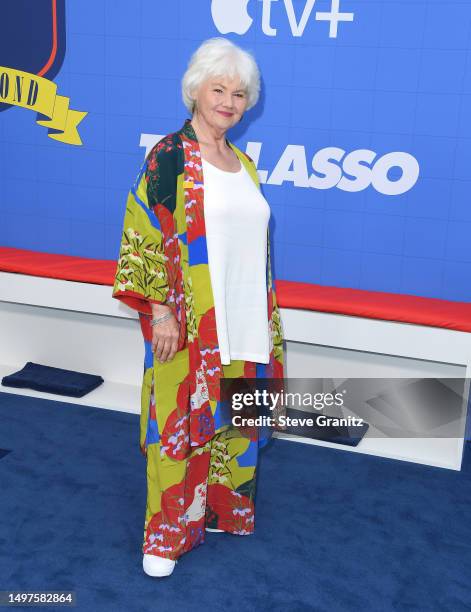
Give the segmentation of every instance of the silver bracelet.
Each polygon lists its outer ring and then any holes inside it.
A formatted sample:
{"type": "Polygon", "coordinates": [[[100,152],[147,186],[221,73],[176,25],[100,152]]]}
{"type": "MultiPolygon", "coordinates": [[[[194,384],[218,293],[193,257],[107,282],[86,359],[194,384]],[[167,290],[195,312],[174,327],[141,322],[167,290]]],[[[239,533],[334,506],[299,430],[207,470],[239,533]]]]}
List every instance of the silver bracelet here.
{"type": "Polygon", "coordinates": [[[158,317],[152,319],[151,322],[151,326],[153,326],[160,322],[164,321],[171,317],[173,314],[171,311],[167,313],[158,317]]]}

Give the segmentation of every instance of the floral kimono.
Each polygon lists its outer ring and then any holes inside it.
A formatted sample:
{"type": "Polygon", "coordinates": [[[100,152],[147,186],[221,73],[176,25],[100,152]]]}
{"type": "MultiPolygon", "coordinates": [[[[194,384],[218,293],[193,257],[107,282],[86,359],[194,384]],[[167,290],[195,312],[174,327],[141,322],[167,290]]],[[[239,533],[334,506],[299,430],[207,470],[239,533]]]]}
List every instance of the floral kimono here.
{"type": "MultiPolygon", "coordinates": [[[[235,438],[222,417],[220,395],[221,377],[268,378],[283,378],[283,344],[281,322],[272,280],[269,231],[267,229],[267,313],[270,341],[269,364],[238,360],[225,367],[221,363],[216,330],[215,310],[209,270],[204,215],[204,182],[200,149],[190,119],[186,119],[181,129],[162,138],[150,151],[128,195],[119,258],[112,295],[138,312],[145,348],[144,369],[141,394],[140,448],[148,463],[148,503],[143,551],[174,558],[204,541],[204,526],[217,526],[233,533],[251,533],[253,529],[253,491],[256,449],[266,444],[271,434],[235,438]],[[170,307],[178,323],[179,333],[177,352],[171,361],[161,363],[152,352],[151,303],[165,304],[170,307]],[[166,474],[167,482],[162,485],[162,473],[166,474]]],[[[260,185],[257,170],[252,159],[226,139],[259,189],[260,185]]]]}

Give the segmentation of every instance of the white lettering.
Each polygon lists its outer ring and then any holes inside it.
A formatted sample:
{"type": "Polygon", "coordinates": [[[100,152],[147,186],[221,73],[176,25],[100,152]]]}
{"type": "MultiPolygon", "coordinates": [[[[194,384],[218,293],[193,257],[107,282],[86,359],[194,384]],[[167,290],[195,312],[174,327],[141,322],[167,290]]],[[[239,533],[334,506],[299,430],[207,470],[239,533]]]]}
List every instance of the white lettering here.
{"type": "MultiPolygon", "coordinates": [[[[312,158],[311,167],[313,172],[309,173],[307,162],[305,147],[301,145],[288,144],[282,153],[271,174],[267,169],[257,169],[261,184],[282,185],[286,182],[292,183],[294,187],[312,188],[321,190],[336,188],[346,192],[360,192],[371,186],[380,194],[395,196],[406,192],[412,188],[418,180],[420,169],[418,161],[409,153],[399,151],[387,153],[375,161],[377,153],[368,149],[357,149],[347,154],[344,149],[337,147],[326,147],[317,151],[312,158]],[[398,180],[388,179],[388,172],[395,167],[401,168],[402,174],[398,180]]],[[[153,147],[164,136],[142,133],[140,137],[140,146],[145,147],[145,157],[153,147]]],[[[261,152],[262,143],[250,141],[247,145],[247,153],[258,166],[261,152]]]]}

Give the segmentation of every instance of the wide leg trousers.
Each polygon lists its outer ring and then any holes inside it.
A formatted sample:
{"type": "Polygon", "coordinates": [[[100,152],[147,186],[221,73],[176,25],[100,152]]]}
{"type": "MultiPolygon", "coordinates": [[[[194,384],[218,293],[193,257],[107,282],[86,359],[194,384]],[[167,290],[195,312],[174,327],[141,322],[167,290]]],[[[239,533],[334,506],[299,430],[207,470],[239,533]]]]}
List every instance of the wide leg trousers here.
{"type": "MultiPolygon", "coordinates": [[[[205,539],[205,527],[221,529],[232,534],[247,535],[254,533],[254,503],[256,470],[258,455],[258,442],[242,435],[237,429],[233,428],[215,434],[204,446],[193,449],[187,458],[180,460],[171,459],[165,452],[161,452],[161,441],[151,444],[147,447],[147,498],[144,531],[143,553],[174,559],[203,543],[205,539]]],[[[234,360],[228,365],[223,365],[224,377],[240,377],[243,361],[234,360]]]]}

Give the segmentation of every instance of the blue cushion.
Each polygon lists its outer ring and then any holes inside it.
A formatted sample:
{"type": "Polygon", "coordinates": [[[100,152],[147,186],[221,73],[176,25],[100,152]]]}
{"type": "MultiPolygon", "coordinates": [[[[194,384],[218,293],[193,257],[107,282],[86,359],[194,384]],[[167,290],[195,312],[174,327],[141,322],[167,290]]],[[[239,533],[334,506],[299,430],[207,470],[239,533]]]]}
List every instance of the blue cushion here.
{"type": "Polygon", "coordinates": [[[25,366],[20,370],[12,374],[5,376],[2,380],[2,385],[20,388],[30,388],[39,391],[48,392],[56,394],[77,397],[82,397],[103,383],[104,379],[100,376],[38,364],[31,362],[27,362],[25,366]]]}

